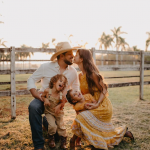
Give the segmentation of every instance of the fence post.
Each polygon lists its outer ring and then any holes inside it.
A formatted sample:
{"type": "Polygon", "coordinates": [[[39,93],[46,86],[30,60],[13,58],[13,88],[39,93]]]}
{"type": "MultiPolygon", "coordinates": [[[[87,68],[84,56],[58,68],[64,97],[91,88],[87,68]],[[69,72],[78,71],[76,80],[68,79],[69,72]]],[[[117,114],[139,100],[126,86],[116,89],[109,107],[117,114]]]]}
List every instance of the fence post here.
{"type": "Polygon", "coordinates": [[[93,47],[91,48],[93,57],[95,63],[96,65],[96,58],[95,47],[93,47]]]}
{"type": "Polygon", "coordinates": [[[15,77],[15,47],[11,47],[10,50],[11,56],[10,65],[11,77],[10,75],[11,87],[11,118],[14,119],[16,118],[16,92],[15,77]]]}
{"type": "Polygon", "coordinates": [[[144,81],[144,51],[141,51],[141,52],[140,56],[141,54],[140,62],[140,100],[144,99],[143,98],[143,87],[144,83],[143,85],[144,81]]]}

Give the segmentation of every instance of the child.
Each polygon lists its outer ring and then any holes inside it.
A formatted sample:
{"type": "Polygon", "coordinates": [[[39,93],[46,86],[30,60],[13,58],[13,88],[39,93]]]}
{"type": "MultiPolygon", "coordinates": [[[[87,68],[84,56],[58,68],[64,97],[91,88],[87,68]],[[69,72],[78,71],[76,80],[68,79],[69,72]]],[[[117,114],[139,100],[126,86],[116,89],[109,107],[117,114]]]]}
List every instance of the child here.
{"type": "Polygon", "coordinates": [[[44,102],[45,109],[44,112],[48,122],[48,128],[49,140],[49,144],[50,148],[54,148],[55,146],[54,134],[56,133],[56,129],[61,139],[61,149],[66,149],[66,139],[67,137],[66,132],[66,128],[65,128],[63,119],[64,113],[62,108],[59,113],[55,113],[55,107],[61,102],[62,98],[62,91],[63,93],[67,83],[67,78],[62,74],[58,74],[54,76],[51,79],[49,84],[49,88],[45,89],[43,95],[42,93],[42,98],[44,102]]]}
{"type": "MultiPolygon", "coordinates": [[[[72,90],[72,89],[68,91],[66,97],[69,103],[73,105],[73,107],[75,110],[77,114],[81,111],[82,111],[86,110],[84,106],[86,103],[96,103],[96,99],[95,101],[91,94],[87,94],[83,95],[82,94],[80,91],[72,90]]],[[[76,146],[81,146],[81,138],[77,137],[76,138],[76,146]]],[[[71,147],[74,145],[71,145],[75,143],[71,143],[71,141],[70,140],[71,147]]]]}
{"type": "Polygon", "coordinates": [[[71,89],[71,90],[68,91],[66,97],[69,103],[73,105],[73,108],[77,111],[75,112],[86,110],[84,106],[86,103],[96,103],[96,99],[95,101],[91,94],[88,94],[82,95],[80,91],[76,91],[71,89]]]}

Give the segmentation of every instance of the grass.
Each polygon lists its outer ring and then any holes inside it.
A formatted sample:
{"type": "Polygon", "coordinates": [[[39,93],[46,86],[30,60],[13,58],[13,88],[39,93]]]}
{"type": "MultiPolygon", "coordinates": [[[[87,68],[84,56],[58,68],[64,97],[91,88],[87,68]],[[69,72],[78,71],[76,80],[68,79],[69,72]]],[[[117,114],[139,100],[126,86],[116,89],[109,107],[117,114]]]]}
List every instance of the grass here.
{"type": "MultiPolygon", "coordinates": [[[[149,88],[150,90],[150,85],[144,85],[144,100],[139,100],[139,86],[134,86],[118,88],[113,88],[109,89],[109,98],[113,105],[113,115],[112,122],[116,127],[121,125],[126,124],[133,133],[135,138],[135,142],[131,142],[128,138],[124,138],[120,144],[113,149],[116,150],[149,150],[150,132],[150,95],[149,88]]],[[[30,126],[28,119],[28,106],[32,99],[32,96],[29,95],[25,96],[17,96],[16,99],[17,108],[16,111],[17,116],[15,120],[11,122],[6,122],[10,120],[10,97],[1,97],[0,104],[0,146],[2,150],[12,149],[19,150],[23,149],[25,150],[29,150],[33,149],[30,126]]],[[[70,104],[66,103],[64,111],[65,111],[64,121],[65,121],[68,136],[67,141],[69,144],[69,141],[72,136],[71,125],[75,117],[75,112],[70,104]]],[[[90,150],[91,148],[86,142],[82,141],[82,148],[76,148],[79,150],[83,149],[90,150]]],[[[45,146],[46,150],[50,150],[48,146],[46,133],[44,133],[45,141],[45,146]]],[[[59,143],[56,145],[59,146],[59,143]]]]}
{"type": "MultiPolygon", "coordinates": [[[[150,132],[150,91],[150,85],[144,85],[144,100],[139,100],[139,86],[135,86],[116,88],[109,88],[109,98],[113,105],[113,113],[112,122],[116,127],[121,125],[126,124],[133,133],[135,138],[135,142],[131,142],[128,138],[124,138],[120,144],[113,149],[116,150],[149,150],[150,132]]],[[[28,116],[28,106],[33,98],[31,95],[21,95],[16,97],[16,106],[17,104],[16,113],[17,116],[15,120],[11,121],[10,97],[0,97],[0,149],[5,150],[9,149],[22,150],[29,150],[33,149],[33,145],[32,140],[31,133],[28,116]]],[[[64,111],[65,111],[64,121],[65,121],[68,136],[67,141],[69,144],[69,141],[72,136],[71,125],[75,117],[75,112],[70,104],[66,103],[64,111]]],[[[139,71],[106,71],[101,73],[104,77],[121,76],[128,76],[139,75],[139,71]]],[[[130,82],[135,81],[139,81],[139,78],[135,78],[113,79],[109,79],[105,80],[108,84],[111,83],[130,82]]],[[[26,74],[27,75],[16,75],[16,81],[26,81],[30,75],[26,74]]],[[[10,81],[10,75],[0,75],[0,82],[6,82],[10,81]]],[[[90,150],[91,148],[86,142],[82,141],[82,147],[75,149],[82,150],[80,149],[90,150]]],[[[16,87],[17,90],[26,89],[27,84],[17,84],[16,87]]],[[[1,85],[0,90],[10,90],[10,85],[1,85]]],[[[44,131],[45,142],[45,146],[46,150],[50,150],[48,146],[47,139],[47,135],[44,131]]],[[[144,71],[144,75],[150,75],[150,71],[144,71]]],[[[150,81],[150,77],[145,77],[143,81],[150,81]]],[[[40,84],[37,84],[37,87],[40,87],[40,84]]],[[[60,145],[57,143],[57,147],[60,145]]]]}

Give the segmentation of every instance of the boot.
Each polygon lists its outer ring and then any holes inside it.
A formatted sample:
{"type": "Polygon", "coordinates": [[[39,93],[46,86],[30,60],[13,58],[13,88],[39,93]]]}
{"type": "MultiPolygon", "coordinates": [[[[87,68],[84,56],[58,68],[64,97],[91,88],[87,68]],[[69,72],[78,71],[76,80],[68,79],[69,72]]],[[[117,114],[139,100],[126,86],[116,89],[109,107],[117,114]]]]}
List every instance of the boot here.
{"type": "Polygon", "coordinates": [[[49,143],[48,143],[50,148],[54,148],[55,146],[55,142],[54,135],[49,135],[49,143]]]}
{"type": "Polygon", "coordinates": [[[66,143],[67,137],[60,136],[61,141],[61,145],[60,148],[63,149],[67,149],[67,147],[66,143]]]}

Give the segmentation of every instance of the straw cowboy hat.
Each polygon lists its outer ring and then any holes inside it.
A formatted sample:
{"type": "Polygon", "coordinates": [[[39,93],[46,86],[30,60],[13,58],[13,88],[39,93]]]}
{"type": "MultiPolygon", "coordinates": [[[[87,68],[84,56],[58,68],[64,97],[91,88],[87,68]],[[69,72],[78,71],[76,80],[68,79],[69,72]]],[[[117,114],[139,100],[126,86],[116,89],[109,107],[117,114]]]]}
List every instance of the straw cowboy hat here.
{"type": "Polygon", "coordinates": [[[68,42],[59,42],[56,46],[56,50],[55,54],[53,54],[50,60],[52,61],[59,55],[65,52],[67,52],[71,50],[75,50],[80,47],[74,47],[72,48],[68,42]]]}

